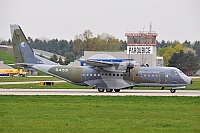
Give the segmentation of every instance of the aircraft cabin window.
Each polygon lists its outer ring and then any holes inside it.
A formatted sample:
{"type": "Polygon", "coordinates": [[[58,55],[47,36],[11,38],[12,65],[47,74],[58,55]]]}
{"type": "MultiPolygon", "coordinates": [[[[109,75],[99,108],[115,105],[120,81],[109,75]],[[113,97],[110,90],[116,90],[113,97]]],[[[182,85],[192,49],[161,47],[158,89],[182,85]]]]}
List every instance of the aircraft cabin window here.
{"type": "Polygon", "coordinates": [[[138,74],[136,74],[136,77],[138,77],[138,74]]]}
{"type": "Polygon", "coordinates": [[[97,75],[100,76],[100,74],[97,75]]]}
{"type": "Polygon", "coordinates": [[[107,76],[107,73],[104,75],[107,76]]]}
{"type": "Polygon", "coordinates": [[[115,74],[112,75],[115,76],[115,74]]]}
{"type": "Polygon", "coordinates": [[[152,74],[152,77],[154,77],[154,74],[152,74]]]}
{"type": "Polygon", "coordinates": [[[116,75],[119,76],[119,74],[116,75]]]}
{"type": "Polygon", "coordinates": [[[86,76],[89,76],[89,74],[86,74],[86,76]]]}
{"type": "Polygon", "coordinates": [[[150,77],[150,74],[148,74],[148,77],[150,77]]]}
{"type": "Polygon", "coordinates": [[[96,76],[96,74],[93,75],[96,76]]]}
{"type": "Polygon", "coordinates": [[[124,74],[120,74],[121,78],[123,75],[124,74]]]}
{"type": "Polygon", "coordinates": [[[146,74],[144,74],[144,77],[146,77],[146,74]]]}
{"type": "Polygon", "coordinates": [[[177,71],[174,71],[175,76],[179,75],[178,74],[177,71]]]}
{"type": "Polygon", "coordinates": [[[89,75],[92,76],[92,74],[89,75]]]}
{"type": "Polygon", "coordinates": [[[111,74],[108,75],[111,76],[111,74]]]}
{"type": "Polygon", "coordinates": [[[172,72],[169,72],[169,76],[173,75],[172,74],[172,72]]]}

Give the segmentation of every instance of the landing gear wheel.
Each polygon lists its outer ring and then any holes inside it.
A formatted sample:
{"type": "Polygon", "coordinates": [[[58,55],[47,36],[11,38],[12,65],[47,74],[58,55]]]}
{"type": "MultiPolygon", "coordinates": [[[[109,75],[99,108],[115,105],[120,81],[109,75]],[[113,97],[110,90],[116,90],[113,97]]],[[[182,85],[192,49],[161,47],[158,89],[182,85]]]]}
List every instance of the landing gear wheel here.
{"type": "Polygon", "coordinates": [[[106,92],[112,92],[114,90],[112,89],[106,89],[106,92]]]}
{"type": "Polygon", "coordinates": [[[171,89],[170,91],[171,93],[175,93],[176,91],[176,89],[171,89]]]}
{"type": "Polygon", "coordinates": [[[114,89],[115,92],[120,92],[120,89],[114,89]]]}
{"type": "Polygon", "coordinates": [[[98,88],[99,93],[100,92],[104,92],[104,89],[98,88]]]}

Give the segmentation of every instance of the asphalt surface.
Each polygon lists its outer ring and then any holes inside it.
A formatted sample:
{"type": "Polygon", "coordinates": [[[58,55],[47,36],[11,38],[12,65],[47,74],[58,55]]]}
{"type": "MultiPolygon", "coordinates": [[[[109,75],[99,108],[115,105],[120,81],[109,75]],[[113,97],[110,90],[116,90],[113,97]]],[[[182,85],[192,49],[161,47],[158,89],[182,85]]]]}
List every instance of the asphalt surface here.
{"type": "Polygon", "coordinates": [[[96,96],[200,96],[200,90],[177,90],[176,93],[170,93],[170,91],[168,90],[122,90],[119,92],[109,92],[111,93],[105,92],[98,92],[98,90],[96,89],[0,89],[0,95],[82,95],[89,96],[87,95],[96,96]]]}
{"type": "Polygon", "coordinates": [[[65,82],[67,81],[60,80],[58,81],[32,81],[18,82],[0,82],[0,85],[4,85],[15,84],[30,84],[34,83],[47,82],[55,82],[53,83],[58,82],[65,82]]]}

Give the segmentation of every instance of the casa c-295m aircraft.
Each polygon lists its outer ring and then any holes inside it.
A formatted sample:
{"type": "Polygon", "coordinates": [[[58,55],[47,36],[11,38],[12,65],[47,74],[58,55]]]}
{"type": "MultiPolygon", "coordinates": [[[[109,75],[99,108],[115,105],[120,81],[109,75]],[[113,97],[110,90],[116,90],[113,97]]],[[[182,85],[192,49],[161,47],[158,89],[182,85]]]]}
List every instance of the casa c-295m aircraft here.
{"type": "Polygon", "coordinates": [[[90,86],[94,88],[97,88],[99,92],[112,92],[113,90],[116,92],[120,92],[121,89],[125,89],[132,88],[136,86],[147,87],[162,87],[163,90],[165,86],[166,87],[171,87],[171,93],[175,93],[177,89],[181,88],[185,88],[187,85],[192,84],[192,80],[181,71],[174,67],[139,67],[134,65],[127,62],[116,63],[110,62],[106,62],[89,59],[85,60],[79,59],[87,65],[83,66],[74,66],[60,65],[52,62],[39,56],[35,55],[33,51],[22,30],[19,25],[10,25],[13,48],[14,58],[16,65],[22,67],[30,67],[44,72],[48,74],[66,81],[77,85],[86,86],[90,86]]]}

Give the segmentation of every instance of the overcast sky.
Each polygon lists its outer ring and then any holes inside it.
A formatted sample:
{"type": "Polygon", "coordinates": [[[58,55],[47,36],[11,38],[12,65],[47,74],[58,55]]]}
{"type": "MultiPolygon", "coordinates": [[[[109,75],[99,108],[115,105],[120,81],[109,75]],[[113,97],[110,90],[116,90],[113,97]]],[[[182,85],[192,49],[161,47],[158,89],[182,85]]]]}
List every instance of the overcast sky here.
{"type": "Polygon", "coordinates": [[[75,35],[83,33],[84,31],[88,29],[92,31],[94,36],[98,34],[107,33],[112,35],[120,39],[126,40],[125,33],[128,31],[136,31],[149,30],[149,23],[152,22],[152,30],[158,33],[157,41],[166,40],[170,40],[171,41],[178,40],[183,43],[186,39],[192,42],[197,40],[200,41],[200,0],[0,0],[0,39],[7,39],[11,38],[9,24],[19,24],[23,30],[26,36],[29,36],[33,38],[39,38],[43,37],[51,39],[56,38],[69,40],[74,39],[75,35]]]}

